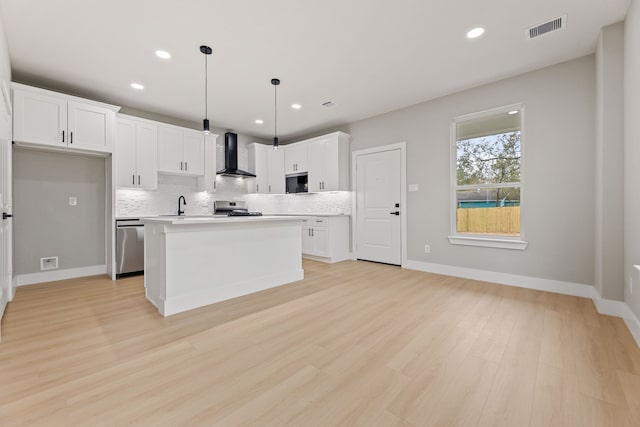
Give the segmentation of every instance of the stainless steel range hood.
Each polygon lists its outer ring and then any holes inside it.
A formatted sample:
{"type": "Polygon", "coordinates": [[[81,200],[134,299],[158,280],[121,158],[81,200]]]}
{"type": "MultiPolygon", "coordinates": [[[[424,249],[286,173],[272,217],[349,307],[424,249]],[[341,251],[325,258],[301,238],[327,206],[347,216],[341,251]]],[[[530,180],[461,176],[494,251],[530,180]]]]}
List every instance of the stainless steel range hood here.
{"type": "Polygon", "coordinates": [[[238,158],[237,135],[236,133],[228,132],[225,135],[225,168],[217,172],[218,175],[247,178],[256,177],[256,174],[238,169],[238,158]]]}

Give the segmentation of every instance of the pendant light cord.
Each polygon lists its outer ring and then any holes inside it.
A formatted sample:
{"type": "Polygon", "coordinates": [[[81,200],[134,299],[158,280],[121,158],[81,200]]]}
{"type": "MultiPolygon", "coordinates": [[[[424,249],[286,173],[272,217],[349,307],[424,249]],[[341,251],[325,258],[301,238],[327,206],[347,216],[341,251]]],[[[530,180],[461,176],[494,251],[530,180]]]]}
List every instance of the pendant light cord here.
{"type": "Polygon", "coordinates": [[[208,119],[208,60],[207,56],[209,55],[205,54],[205,103],[205,119],[208,119]]]}
{"type": "Polygon", "coordinates": [[[277,137],[277,85],[274,85],[274,137],[277,137]]]}

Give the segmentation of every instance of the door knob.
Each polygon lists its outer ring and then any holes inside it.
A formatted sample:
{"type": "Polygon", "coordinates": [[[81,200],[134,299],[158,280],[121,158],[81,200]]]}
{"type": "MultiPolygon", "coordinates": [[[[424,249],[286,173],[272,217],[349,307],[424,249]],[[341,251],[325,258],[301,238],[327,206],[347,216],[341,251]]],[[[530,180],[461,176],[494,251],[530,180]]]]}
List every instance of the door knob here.
{"type": "Polygon", "coordinates": [[[2,215],[2,219],[5,220],[9,218],[12,218],[13,216],[12,214],[8,214],[5,212],[3,212],[2,215]]]}
{"type": "Polygon", "coordinates": [[[391,215],[395,215],[398,216],[400,214],[399,211],[394,211],[396,212],[390,212],[391,215]]]}

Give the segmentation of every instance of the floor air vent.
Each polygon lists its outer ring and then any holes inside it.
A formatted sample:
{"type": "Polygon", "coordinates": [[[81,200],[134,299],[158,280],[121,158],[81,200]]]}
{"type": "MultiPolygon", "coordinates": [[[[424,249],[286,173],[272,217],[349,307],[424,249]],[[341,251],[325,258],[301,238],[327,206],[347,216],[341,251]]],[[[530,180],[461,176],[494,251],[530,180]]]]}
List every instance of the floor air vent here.
{"type": "Polygon", "coordinates": [[[548,33],[564,29],[566,25],[567,16],[563,15],[550,21],[537,25],[527,29],[527,39],[533,39],[548,33]]]}

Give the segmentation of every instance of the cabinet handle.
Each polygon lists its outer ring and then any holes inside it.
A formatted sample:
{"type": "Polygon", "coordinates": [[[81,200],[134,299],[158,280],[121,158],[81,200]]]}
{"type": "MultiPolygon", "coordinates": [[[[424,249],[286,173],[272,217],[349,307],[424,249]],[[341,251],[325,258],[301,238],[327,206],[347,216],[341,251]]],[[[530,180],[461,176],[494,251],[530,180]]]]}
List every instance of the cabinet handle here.
{"type": "Polygon", "coordinates": [[[256,184],[256,193],[260,192],[259,191],[259,184],[256,184]]]}
{"type": "Polygon", "coordinates": [[[132,184],[135,185],[135,175],[136,174],[132,175],[132,184]]]}
{"type": "Polygon", "coordinates": [[[62,141],[64,144],[65,140],[65,132],[63,129],[62,134],[62,141]]]}
{"type": "Polygon", "coordinates": [[[188,164],[185,160],[185,171],[187,171],[188,165],[188,164]]]}
{"type": "Polygon", "coordinates": [[[311,232],[313,238],[314,236],[314,229],[311,229],[312,234],[311,232]]]}
{"type": "Polygon", "coordinates": [[[73,144],[73,132],[70,132],[70,143],[73,144]]]}
{"type": "Polygon", "coordinates": [[[180,169],[182,172],[183,168],[183,163],[181,160],[180,165],[180,169]]]}
{"type": "Polygon", "coordinates": [[[268,188],[269,186],[269,193],[271,193],[271,185],[269,184],[268,188]]]}
{"type": "Polygon", "coordinates": [[[138,184],[139,186],[141,182],[140,175],[138,175],[138,184]]]}

